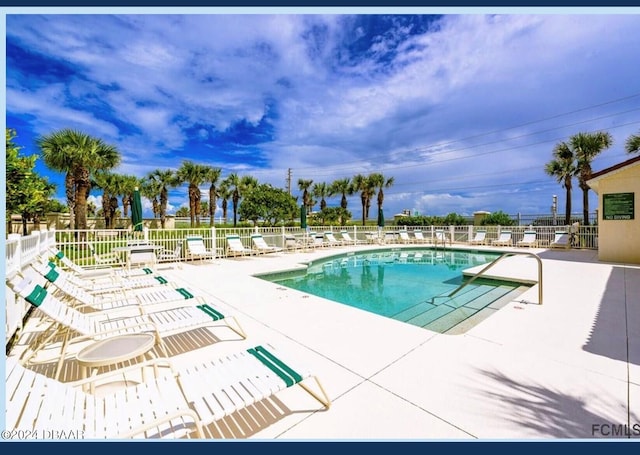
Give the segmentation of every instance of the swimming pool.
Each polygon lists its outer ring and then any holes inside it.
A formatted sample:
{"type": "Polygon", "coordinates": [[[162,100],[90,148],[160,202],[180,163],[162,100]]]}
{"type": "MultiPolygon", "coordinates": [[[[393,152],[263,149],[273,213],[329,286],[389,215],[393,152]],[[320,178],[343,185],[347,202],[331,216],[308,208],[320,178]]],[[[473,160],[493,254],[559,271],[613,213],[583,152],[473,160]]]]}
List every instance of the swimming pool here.
{"type": "Polygon", "coordinates": [[[423,248],[419,249],[391,249],[343,254],[307,263],[307,270],[260,275],[257,277],[291,288],[364,310],[442,333],[462,333],[504,305],[507,297],[512,298],[524,289],[519,284],[492,280],[476,280],[453,297],[447,296],[463,282],[462,269],[489,263],[501,254],[495,252],[423,248]]]}

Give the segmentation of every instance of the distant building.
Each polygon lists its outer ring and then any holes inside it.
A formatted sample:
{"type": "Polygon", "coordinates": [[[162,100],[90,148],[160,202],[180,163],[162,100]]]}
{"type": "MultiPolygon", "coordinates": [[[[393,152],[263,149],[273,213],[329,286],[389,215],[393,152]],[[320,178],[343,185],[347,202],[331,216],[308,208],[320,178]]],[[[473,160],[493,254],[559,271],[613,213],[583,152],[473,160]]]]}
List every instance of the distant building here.
{"type": "Polygon", "coordinates": [[[411,210],[409,209],[403,209],[402,212],[394,215],[394,221],[398,222],[399,221],[403,219],[411,216],[411,210]]]}

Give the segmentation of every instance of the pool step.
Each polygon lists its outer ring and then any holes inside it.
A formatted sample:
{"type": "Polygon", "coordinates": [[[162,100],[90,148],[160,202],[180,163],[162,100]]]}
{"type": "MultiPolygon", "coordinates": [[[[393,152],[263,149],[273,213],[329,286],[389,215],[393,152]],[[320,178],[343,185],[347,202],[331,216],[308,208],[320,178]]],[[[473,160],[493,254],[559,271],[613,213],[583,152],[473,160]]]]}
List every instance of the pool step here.
{"type": "Polygon", "coordinates": [[[487,307],[497,300],[512,292],[514,288],[510,286],[500,286],[491,290],[480,297],[473,300],[440,318],[435,320],[423,326],[425,328],[442,333],[445,333],[464,321],[478,313],[483,309],[487,307]]]}
{"type": "MultiPolygon", "coordinates": [[[[426,301],[420,302],[398,313],[391,316],[394,319],[407,322],[411,319],[439,306],[449,299],[445,294],[437,297],[431,301],[426,301]]],[[[455,297],[462,298],[469,293],[473,293],[472,299],[473,298],[478,295],[476,290],[477,286],[470,285],[463,290],[455,297]]]]}
{"type": "Polygon", "coordinates": [[[405,322],[442,333],[446,332],[462,322],[472,317],[481,310],[489,306],[494,302],[503,298],[514,291],[514,286],[469,285],[466,289],[450,298],[444,297],[434,299],[433,302],[423,302],[400,313],[393,317],[405,322]]]}

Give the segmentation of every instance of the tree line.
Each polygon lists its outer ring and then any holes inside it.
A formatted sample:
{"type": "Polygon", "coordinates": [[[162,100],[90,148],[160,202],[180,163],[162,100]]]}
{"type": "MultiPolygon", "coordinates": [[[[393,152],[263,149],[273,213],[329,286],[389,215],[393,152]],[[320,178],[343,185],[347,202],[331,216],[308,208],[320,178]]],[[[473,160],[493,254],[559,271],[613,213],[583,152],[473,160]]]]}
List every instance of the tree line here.
{"type": "MultiPolygon", "coordinates": [[[[232,173],[222,179],[222,169],[188,160],[182,162],[178,169],[157,169],[140,178],[132,175],[118,174],[111,171],[121,163],[121,155],[116,147],[80,131],[71,129],[64,129],[36,138],[36,144],[46,167],[65,175],[66,207],[70,214],[70,229],[87,230],[88,198],[92,189],[102,189],[102,211],[107,229],[112,229],[121,198],[124,217],[128,216],[135,189],[152,202],[153,215],[159,218],[161,227],[165,228],[170,189],[187,184],[189,204],[188,213],[191,227],[199,227],[203,208],[207,209],[212,227],[218,198],[226,221],[230,202],[233,213],[233,225],[237,226],[238,218],[273,225],[294,219],[298,214],[298,198],[269,184],[262,184],[254,177],[232,173]],[[208,201],[203,201],[200,188],[208,184],[208,201]]],[[[393,185],[394,177],[388,178],[379,173],[367,175],[358,174],[352,178],[342,178],[330,183],[299,179],[298,186],[302,192],[302,205],[309,214],[320,198],[320,212],[315,216],[322,222],[339,222],[344,225],[352,216],[347,209],[347,197],[359,192],[363,210],[362,223],[366,224],[372,200],[376,197],[379,210],[384,202],[384,189],[393,185]],[[340,207],[328,207],[326,198],[341,195],[340,207]]],[[[22,213],[25,230],[27,219],[34,219],[53,209],[62,212],[61,204],[53,199],[55,186],[33,172],[36,156],[20,157],[20,148],[14,142],[17,132],[7,128],[7,214],[22,213]]]]}
{"type": "MultiPolygon", "coordinates": [[[[112,172],[120,163],[122,157],[116,147],[80,131],[69,129],[63,129],[37,138],[36,143],[46,166],[65,175],[66,206],[70,214],[70,229],[87,230],[88,199],[91,189],[102,189],[102,211],[107,229],[113,227],[119,196],[126,218],[136,188],[151,202],[154,215],[160,219],[161,228],[165,227],[169,189],[187,184],[189,203],[188,211],[192,228],[199,226],[204,204],[208,210],[210,226],[214,224],[214,215],[219,198],[225,221],[230,201],[233,213],[233,225],[237,226],[238,218],[274,225],[296,218],[298,211],[298,198],[268,184],[262,184],[254,177],[232,173],[222,179],[222,169],[188,160],[182,162],[178,169],[156,169],[142,178],[112,172]],[[201,185],[208,185],[208,201],[202,201],[201,185]]],[[[341,178],[329,183],[300,178],[297,183],[302,195],[301,204],[309,215],[319,200],[320,210],[315,216],[322,224],[338,222],[343,225],[351,218],[347,197],[359,193],[362,209],[362,226],[369,217],[369,211],[374,199],[379,210],[384,206],[384,190],[394,185],[394,179],[377,172],[368,175],[358,174],[350,178],[341,178]],[[326,198],[341,196],[339,207],[329,207],[326,198]]],[[[62,211],[63,205],[53,199],[55,186],[34,172],[36,156],[20,156],[20,148],[14,142],[17,132],[7,127],[6,132],[7,171],[6,175],[7,217],[14,212],[22,215],[24,231],[28,219],[36,221],[47,211],[62,211]]],[[[611,134],[604,132],[578,133],[554,147],[551,160],[545,165],[545,172],[556,179],[566,191],[566,205],[565,224],[570,224],[572,179],[577,176],[579,188],[583,191],[583,223],[589,225],[588,181],[592,174],[591,163],[596,156],[613,144],[611,134]]],[[[625,143],[626,153],[637,153],[640,149],[640,135],[632,134],[625,143]]]]}

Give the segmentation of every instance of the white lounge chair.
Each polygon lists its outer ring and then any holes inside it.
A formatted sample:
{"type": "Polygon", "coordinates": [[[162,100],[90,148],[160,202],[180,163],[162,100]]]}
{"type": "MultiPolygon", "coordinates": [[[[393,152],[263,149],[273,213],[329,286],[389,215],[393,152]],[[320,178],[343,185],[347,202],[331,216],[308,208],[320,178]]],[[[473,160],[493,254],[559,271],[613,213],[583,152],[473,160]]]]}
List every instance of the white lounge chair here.
{"type": "Polygon", "coordinates": [[[151,274],[155,272],[150,268],[118,269],[120,268],[85,268],[73,261],[55,246],[49,246],[48,249],[53,256],[49,257],[40,256],[43,260],[47,259],[51,259],[59,261],[65,269],[71,272],[81,278],[93,279],[111,276],[131,277],[141,275],[151,274]]]}
{"type": "Polygon", "coordinates": [[[93,256],[96,267],[106,267],[118,266],[125,267],[126,263],[122,259],[119,253],[115,252],[111,252],[98,254],[95,247],[91,242],[87,242],[87,246],[92,256],[93,256]]]}
{"type": "MultiPolygon", "coordinates": [[[[95,380],[94,378],[72,384],[57,381],[22,366],[14,357],[6,361],[6,417],[5,428],[10,431],[21,430],[29,434],[42,434],[43,429],[66,430],[65,434],[72,439],[182,438],[191,435],[203,438],[202,425],[196,412],[191,409],[176,379],[162,375],[134,387],[125,388],[100,396],[87,393],[76,386],[95,380]]],[[[101,379],[123,374],[121,369],[102,375],[101,379]]]]}
{"type": "MultiPolygon", "coordinates": [[[[98,311],[133,308],[163,304],[174,304],[180,306],[185,305],[184,301],[195,297],[191,292],[182,287],[163,286],[149,287],[137,289],[114,289],[101,294],[92,294],[68,280],[66,274],[59,275],[53,270],[43,274],[38,267],[31,265],[32,269],[38,277],[44,278],[48,284],[48,290],[52,286],[59,291],[55,293],[56,297],[78,308],[83,308],[98,311]]],[[[21,279],[34,278],[17,274],[17,278],[12,278],[9,282],[18,283],[21,279]]],[[[187,305],[193,305],[189,301],[187,305]]]]}
{"type": "Polygon", "coordinates": [[[440,229],[436,229],[435,232],[434,242],[436,246],[437,245],[439,244],[446,245],[448,242],[451,246],[451,240],[444,230],[440,229]]]}
{"type": "Polygon", "coordinates": [[[179,268],[181,267],[182,252],[182,248],[183,244],[182,240],[178,240],[175,249],[173,250],[164,249],[157,254],[157,261],[160,263],[177,263],[179,268]]]}
{"type": "Polygon", "coordinates": [[[392,244],[396,243],[396,234],[392,232],[385,231],[383,234],[381,243],[386,244],[392,244]]]}
{"type": "Polygon", "coordinates": [[[190,235],[185,238],[187,248],[186,249],[186,256],[192,259],[209,260],[213,260],[216,256],[216,251],[213,249],[208,249],[205,244],[202,236],[190,235]]]}
{"type": "Polygon", "coordinates": [[[295,235],[291,234],[285,234],[284,239],[284,246],[286,251],[296,251],[299,249],[301,249],[305,248],[305,244],[301,240],[297,239],[295,235]]]}
{"type": "Polygon", "coordinates": [[[401,242],[407,244],[411,243],[415,243],[415,239],[410,238],[408,233],[406,230],[402,230],[400,231],[399,232],[399,237],[401,242]]]}
{"type": "Polygon", "coordinates": [[[366,243],[371,244],[377,243],[381,243],[382,240],[377,232],[366,232],[365,235],[366,243]]]}
{"type": "Polygon", "coordinates": [[[555,234],[554,240],[550,243],[550,247],[555,248],[571,248],[570,239],[570,233],[566,231],[556,231],[555,234]]]}
{"type": "Polygon", "coordinates": [[[239,235],[232,234],[234,235],[226,235],[227,245],[227,256],[239,256],[250,255],[253,253],[253,249],[247,248],[243,245],[239,235]]]}
{"type": "Polygon", "coordinates": [[[365,241],[357,239],[352,238],[349,233],[349,232],[345,231],[341,231],[340,233],[343,240],[345,244],[350,244],[354,245],[366,243],[365,241]]]}
{"type": "Polygon", "coordinates": [[[477,230],[475,234],[474,238],[469,241],[470,246],[471,245],[486,245],[486,230],[477,230]]]}
{"type": "Polygon", "coordinates": [[[492,241],[491,244],[495,246],[511,246],[513,242],[512,241],[512,232],[510,231],[501,231],[498,239],[492,241]]]}
{"type": "Polygon", "coordinates": [[[276,252],[282,251],[282,248],[276,247],[277,246],[268,245],[265,240],[261,234],[252,234],[251,239],[255,250],[257,254],[263,253],[276,252]]]}
{"type": "Polygon", "coordinates": [[[9,286],[17,294],[47,316],[53,323],[48,335],[39,339],[37,343],[33,343],[23,354],[23,362],[29,361],[52,339],[57,336],[63,336],[56,373],[58,378],[70,342],[104,339],[113,336],[126,334],[145,333],[155,334],[157,346],[166,356],[167,352],[162,338],[203,327],[218,326],[220,322],[244,339],[246,335],[234,316],[226,316],[206,303],[200,305],[183,307],[125,317],[123,316],[114,317],[114,312],[105,311],[87,314],[79,311],[63,302],[47,290],[29,278],[24,279],[12,281],[9,286]],[[228,320],[233,320],[235,324],[230,324],[228,320]]]}
{"type": "Polygon", "coordinates": [[[59,279],[69,282],[78,287],[93,295],[130,290],[147,288],[167,284],[168,280],[160,275],[156,274],[151,274],[128,277],[116,276],[111,276],[98,277],[91,279],[81,278],[62,269],[52,262],[45,263],[41,261],[34,261],[29,264],[36,272],[48,280],[52,282],[59,279]]]}
{"type": "Polygon", "coordinates": [[[519,247],[536,247],[537,245],[537,237],[536,231],[525,231],[521,240],[515,244],[519,247]]]}
{"type": "Polygon", "coordinates": [[[428,239],[424,237],[422,230],[417,230],[413,231],[415,242],[416,243],[428,243],[428,239]]]}
{"type": "Polygon", "coordinates": [[[140,367],[149,365],[169,368],[157,368],[152,380],[147,380],[136,386],[125,387],[103,396],[91,395],[72,385],[49,378],[27,369],[14,360],[8,363],[6,371],[6,386],[7,396],[6,429],[30,431],[54,428],[76,430],[81,438],[89,439],[168,438],[204,438],[202,428],[272,396],[285,389],[298,385],[328,410],[331,402],[318,378],[300,360],[276,350],[272,346],[260,345],[216,359],[204,361],[178,370],[165,359],[158,359],[74,383],[80,385],[98,380],[103,381],[113,376],[139,375],[140,367]],[[316,391],[310,387],[309,380],[315,380],[316,391]]]}
{"type": "Polygon", "coordinates": [[[208,361],[179,370],[179,378],[188,402],[192,403],[202,422],[206,425],[234,412],[271,396],[285,389],[298,385],[326,408],[330,407],[331,402],[319,380],[299,358],[274,349],[272,346],[260,345],[214,361],[208,361]],[[315,380],[317,391],[311,389],[307,380],[315,380]]]}
{"type": "Polygon", "coordinates": [[[327,244],[329,243],[324,242],[324,238],[323,234],[319,233],[312,232],[311,234],[310,232],[311,243],[312,241],[311,246],[315,248],[321,248],[329,245],[327,244]]]}
{"type": "Polygon", "coordinates": [[[333,233],[334,232],[325,232],[324,235],[327,241],[327,243],[326,241],[327,246],[342,246],[343,242],[337,239],[333,233]]]}

